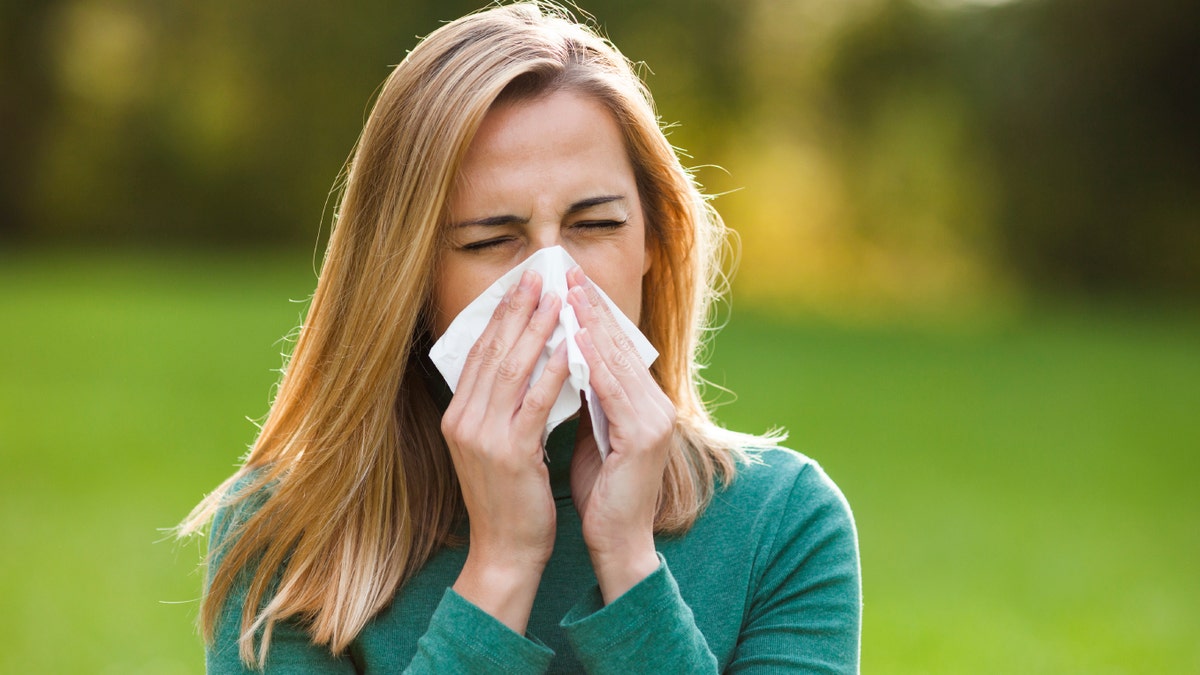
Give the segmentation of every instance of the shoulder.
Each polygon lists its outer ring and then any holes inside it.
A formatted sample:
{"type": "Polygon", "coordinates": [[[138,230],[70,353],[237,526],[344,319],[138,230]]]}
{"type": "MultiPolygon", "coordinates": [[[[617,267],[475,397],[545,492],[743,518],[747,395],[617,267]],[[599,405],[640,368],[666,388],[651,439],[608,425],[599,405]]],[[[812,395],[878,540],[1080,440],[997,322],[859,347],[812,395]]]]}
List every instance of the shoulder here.
{"type": "Polygon", "coordinates": [[[818,462],[801,453],[782,447],[750,448],[744,450],[746,459],[739,463],[737,475],[731,485],[722,491],[732,497],[746,498],[751,497],[792,509],[811,509],[832,508],[844,511],[849,515],[849,505],[842,491],[826,473],[818,462]]]}
{"type": "Polygon", "coordinates": [[[727,491],[734,500],[754,499],[759,503],[756,526],[756,541],[746,543],[755,550],[754,577],[757,581],[756,606],[765,607],[782,597],[807,598],[804,602],[816,602],[843,609],[838,613],[849,625],[857,621],[861,608],[860,566],[857,534],[853,514],[844,494],[816,461],[800,453],[783,448],[755,449],[748,453],[750,461],[742,465],[737,478],[727,491]]]}
{"type": "Polygon", "coordinates": [[[729,486],[718,490],[709,506],[726,531],[732,526],[745,528],[746,534],[756,540],[753,546],[770,557],[833,547],[850,556],[857,557],[857,536],[852,510],[843,492],[816,461],[799,452],[780,447],[745,449],[746,460],[739,463],[737,475],[729,486]]]}
{"type": "Polygon", "coordinates": [[[773,655],[774,663],[789,663],[797,670],[816,669],[818,663],[841,672],[856,672],[861,631],[862,591],[857,535],[853,515],[844,494],[816,461],[800,453],[783,448],[749,449],[733,483],[714,497],[713,507],[743,512],[742,523],[726,521],[725,529],[744,552],[747,595],[735,659],[750,661],[773,655]]]}
{"type": "Polygon", "coordinates": [[[265,470],[260,468],[240,471],[230,478],[217,491],[218,504],[215,509],[210,527],[209,543],[210,563],[217,563],[223,555],[225,549],[237,539],[241,529],[264,505],[277,488],[276,482],[265,481],[265,470]]]}

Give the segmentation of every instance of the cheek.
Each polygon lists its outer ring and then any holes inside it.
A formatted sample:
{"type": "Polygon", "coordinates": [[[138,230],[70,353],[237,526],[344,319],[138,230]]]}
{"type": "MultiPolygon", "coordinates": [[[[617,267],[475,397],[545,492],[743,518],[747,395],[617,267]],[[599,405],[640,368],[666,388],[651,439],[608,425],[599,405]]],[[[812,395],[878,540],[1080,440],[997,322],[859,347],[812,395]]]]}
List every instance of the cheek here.
{"type": "Polygon", "coordinates": [[[638,227],[627,239],[608,245],[590,249],[585,247],[580,251],[570,251],[588,277],[605,292],[630,320],[636,324],[640,323],[644,278],[649,266],[649,251],[642,228],[638,227]]]}
{"type": "MultiPolygon", "coordinates": [[[[473,284],[462,272],[443,268],[442,272],[435,278],[435,287],[432,294],[432,317],[434,338],[440,338],[453,320],[471,301],[479,293],[471,291],[473,284]]],[[[481,293],[486,285],[478,289],[481,293]]]]}
{"type": "Polygon", "coordinates": [[[625,315],[636,324],[639,323],[642,297],[641,261],[627,260],[624,264],[614,265],[612,260],[607,260],[593,265],[579,261],[585,273],[591,281],[601,288],[625,315]]]}
{"type": "Polygon", "coordinates": [[[492,262],[469,258],[465,259],[451,252],[439,265],[439,271],[434,280],[435,285],[431,295],[432,318],[434,338],[440,338],[459,313],[516,264],[512,261],[492,262]]]}

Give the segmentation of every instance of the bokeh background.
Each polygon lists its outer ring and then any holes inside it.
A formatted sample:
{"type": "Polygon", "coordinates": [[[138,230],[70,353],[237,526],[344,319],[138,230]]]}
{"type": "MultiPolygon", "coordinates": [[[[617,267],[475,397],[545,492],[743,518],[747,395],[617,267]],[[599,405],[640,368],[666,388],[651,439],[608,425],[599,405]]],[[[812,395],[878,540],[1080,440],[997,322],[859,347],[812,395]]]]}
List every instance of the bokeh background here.
{"type": "MultiPolygon", "coordinates": [[[[1200,4],[1183,0],[658,0],[583,0],[582,6],[645,74],[671,136],[740,237],[740,261],[707,372],[720,420],[745,431],[787,428],[791,446],[818,459],[847,493],[857,518],[865,572],[864,671],[873,673],[1200,672],[1200,488],[1200,4]]],[[[0,672],[200,673],[203,653],[195,628],[203,542],[178,543],[168,530],[237,464],[265,413],[289,335],[301,319],[332,219],[335,183],[381,81],[423,34],[479,5],[456,0],[343,3],[211,0],[12,0],[0,6],[0,640],[0,672]]]]}

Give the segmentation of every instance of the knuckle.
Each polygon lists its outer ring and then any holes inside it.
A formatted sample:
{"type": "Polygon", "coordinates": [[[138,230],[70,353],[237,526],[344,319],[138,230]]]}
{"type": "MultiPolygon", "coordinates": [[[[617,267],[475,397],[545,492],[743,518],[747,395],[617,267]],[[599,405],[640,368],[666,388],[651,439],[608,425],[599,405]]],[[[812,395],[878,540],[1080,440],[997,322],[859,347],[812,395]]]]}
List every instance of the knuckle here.
{"type": "Polygon", "coordinates": [[[471,347],[469,351],[467,357],[470,360],[477,360],[481,358],[486,345],[483,340],[477,340],[471,347]]]}
{"type": "Polygon", "coordinates": [[[442,418],[440,429],[443,436],[448,443],[456,444],[461,440],[459,435],[458,414],[452,415],[449,410],[442,418]]]}
{"type": "Polygon", "coordinates": [[[548,396],[544,391],[537,389],[532,389],[526,394],[523,405],[530,412],[540,412],[550,407],[550,401],[548,396]]]}
{"type": "Polygon", "coordinates": [[[520,379],[522,375],[520,366],[511,358],[505,358],[498,364],[496,375],[498,379],[508,382],[514,382],[520,379]]]}
{"type": "Polygon", "coordinates": [[[482,442],[478,445],[477,454],[488,461],[494,461],[501,456],[494,443],[482,442]]]}
{"type": "Polygon", "coordinates": [[[517,291],[505,303],[501,303],[502,305],[507,304],[506,312],[519,312],[523,310],[527,311],[531,300],[525,292],[517,291]]]}
{"type": "Polygon", "coordinates": [[[624,331],[618,330],[613,333],[613,341],[619,353],[626,354],[634,352],[635,348],[632,341],[624,331]]]}
{"type": "Polygon", "coordinates": [[[504,357],[507,350],[505,345],[499,338],[488,342],[483,348],[481,356],[483,363],[490,365],[500,362],[504,357]]]}
{"type": "Polygon", "coordinates": [[[628,358],[627,354],[621,351],[617,351],[613,356],[611,366],[614,371],[624,373],[628,373],[633,372],[633,362],[628,358]]]}
{"type": "Polygon", "coordinates": [[[672,437],[674,430],[674,424],[665,418],[659,423],[652,425],[649,430],[649,437],[662,441],[672,437]]]}

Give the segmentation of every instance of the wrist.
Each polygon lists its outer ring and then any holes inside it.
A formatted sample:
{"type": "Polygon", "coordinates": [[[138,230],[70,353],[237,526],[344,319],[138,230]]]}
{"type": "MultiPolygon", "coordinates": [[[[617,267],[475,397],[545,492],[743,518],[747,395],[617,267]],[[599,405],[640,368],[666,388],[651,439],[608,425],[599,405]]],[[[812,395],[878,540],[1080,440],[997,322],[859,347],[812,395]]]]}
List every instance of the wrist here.
{"type": "Polygon", "coordinates": [[[490,560],[468,552],[468,557],[453,587],[458,594],[517,633],[524,634],[545,563],[490,560]]]}
{"type": "Polygon", "coordinates": [[[658,569],[660,562],[652,539],[647,543],[623,548],[617,551],[607,552],[592,551],[591,556],[594,569],[605,605],[610,604],[658,569]]]}

